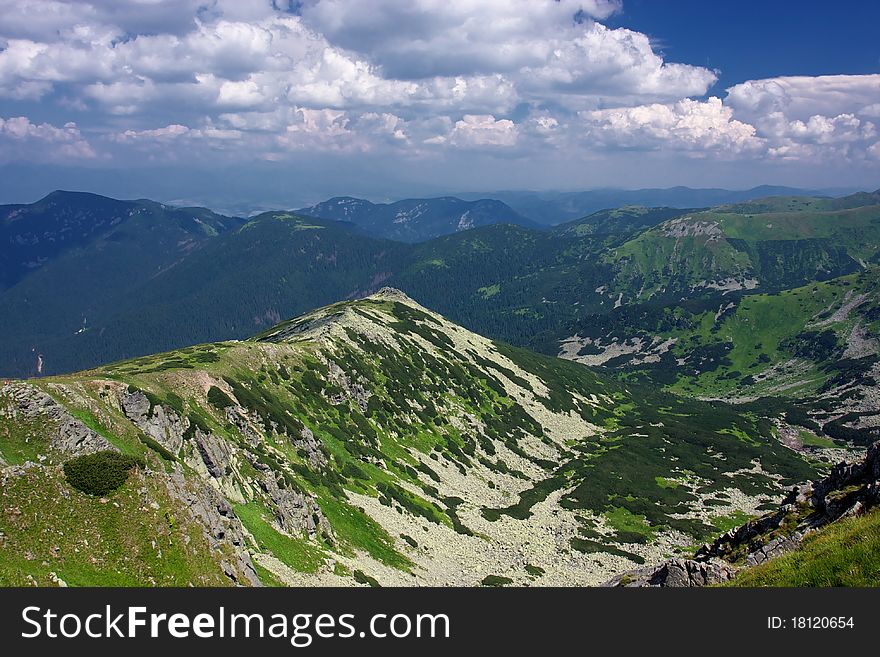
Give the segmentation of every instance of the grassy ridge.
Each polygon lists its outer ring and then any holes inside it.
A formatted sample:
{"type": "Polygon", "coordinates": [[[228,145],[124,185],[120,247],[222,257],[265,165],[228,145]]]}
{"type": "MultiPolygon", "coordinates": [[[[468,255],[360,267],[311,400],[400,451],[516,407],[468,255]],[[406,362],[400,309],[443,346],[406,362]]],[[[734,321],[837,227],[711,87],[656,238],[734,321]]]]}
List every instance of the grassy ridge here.
{"type": "Polygon", "coordinates": [[[880,510],[875,509],[864,515],[835,522],[818,533],[808,536],[797,550],[745,571],[738,575],[728,586],[742,587],[880,587],[880,510]]]}

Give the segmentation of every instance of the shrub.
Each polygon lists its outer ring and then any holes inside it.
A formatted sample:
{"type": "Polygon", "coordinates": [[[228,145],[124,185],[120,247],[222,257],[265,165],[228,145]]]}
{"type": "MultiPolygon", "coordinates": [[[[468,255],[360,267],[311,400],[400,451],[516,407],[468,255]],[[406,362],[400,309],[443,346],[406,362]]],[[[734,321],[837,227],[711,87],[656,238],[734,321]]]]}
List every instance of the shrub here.
{"type": "Polygon", "coordinates": [[[507,585],[513,583],[512,579],[507,577],[495,575],[488,575],[481,580],[481,585],[488,587],[502,587],[507,585]]]}
{"type": "Polygon", "coordinates": [[[359,570],[354,570],[353,577],[355,581],[361,584],[366,584],[372,587],[380,587],[379,582],[374,578],[366,574],[359,570]]]}
{"type": "Polygon", "coordinates": [[[211,386],[207,394],[207,399],[210,404],[220,410],[225,410],[225,408],[236,405],[233,401],[226,393],[216,386],[211,386]]]}
{"type": "Polygon", "coordinates": [[[122,454],[111,450],[106,450],[74,458],[66,462],[63,467],[66,479],[75,488],[87,494],[98,496],[105,495],[117,489],[127,480],[130,470],[135,466],[144,467],[144,461],[140,458],[122,454]]]}

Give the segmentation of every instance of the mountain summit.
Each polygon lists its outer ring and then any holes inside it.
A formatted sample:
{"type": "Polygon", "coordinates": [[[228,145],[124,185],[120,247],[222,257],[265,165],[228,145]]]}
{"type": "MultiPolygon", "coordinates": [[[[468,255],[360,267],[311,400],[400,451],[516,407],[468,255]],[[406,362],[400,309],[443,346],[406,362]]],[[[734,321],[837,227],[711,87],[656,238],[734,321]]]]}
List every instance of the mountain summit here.
{"type": "Polygon", "coordinates": [[[813,467],[775,440],[770,422],[738,415],[723,405],[689,402],[613,382],[580,365],[514,348],[465,330],[389,287],[369,297],[330,305],[278,325],[248,340],[211,343],[121,362],[78,374],[5,384],[0,392],[0,506],[20,513],[0,515],[0,583],[9,584],[66,582],[72,584],[392,584],[396,585],[591,584],[715,536],[728,527],[730,518],[753,512],[786,485],[810,478],[813,467]]]}

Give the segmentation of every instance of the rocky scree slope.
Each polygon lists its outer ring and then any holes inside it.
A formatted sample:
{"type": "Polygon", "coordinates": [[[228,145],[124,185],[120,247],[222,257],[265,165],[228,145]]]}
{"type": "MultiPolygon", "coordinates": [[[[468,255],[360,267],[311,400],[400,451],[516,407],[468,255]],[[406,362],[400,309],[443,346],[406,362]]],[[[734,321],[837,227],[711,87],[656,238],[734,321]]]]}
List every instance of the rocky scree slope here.
{"type": "Polygon", "coordinates": [[[715,536],[744,514],[754,514],[781,489],[816,475],[813,467],[775,440],[770,421],[737,415],[721,404],[689,403],[606,380],[581,365],[517,349],[476,335],[425,309],[397,290],[385,289],[368,298],[333,305],[283,323],[247,341],[214,343],[113,364],[73,375],[10,383],[4,388],[0,435],[3,477],[18,484],[3,489],[1,550],[4,582],[52,581],[49,573],[69,583],[113,583],[106,556],[92,564],[93,542],[109,535],[106,552],[128,568],[125,582],[194,583],[472,585],[484,582],[548,585],[596,584],[629,567],[680,552],[689,544],[715,536]],[[146,464],[107,500],[96,500],[66,486],[61,466],[71,458],[70,443],[75,453],[110,448],[142,458],[146,464]],[[85,526],[114,523],[107,510],[123,513],[145,542],[130,546],[116,530],[86,535],[85,526]],[[54,437],[67,420],[77,424],[71,441],[54,437]],[[36,517],[23,510],[36,498],[45,507],[36,517]],[[70,524],[71,514],[92,518],[84,524],[70,524]]]}

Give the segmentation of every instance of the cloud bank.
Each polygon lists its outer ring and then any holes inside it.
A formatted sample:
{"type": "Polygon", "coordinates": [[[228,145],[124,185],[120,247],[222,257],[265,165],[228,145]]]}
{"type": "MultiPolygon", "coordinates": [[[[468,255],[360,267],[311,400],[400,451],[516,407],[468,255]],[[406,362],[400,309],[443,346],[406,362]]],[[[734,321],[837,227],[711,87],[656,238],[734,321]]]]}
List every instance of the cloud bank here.
{"type": "Polygon", "coordinates": [[[602,23],[623,8],[619,0],[261,0],[126,0],[56,1],[0,0],[0,138],[4,161],[112,161],[122,165],[143,161],[283,161],[311,154],[368,154],[430,159],[468,153],[528,160],[555,154],[568,160],[631,152],[660,153],[677,158],[819,164],[831,161],[873,166],[880,160],[880,75],[791,77],[747,81],[724,90],[716,89],[717,71],[665,59],[646,34],[602,23]]]}

